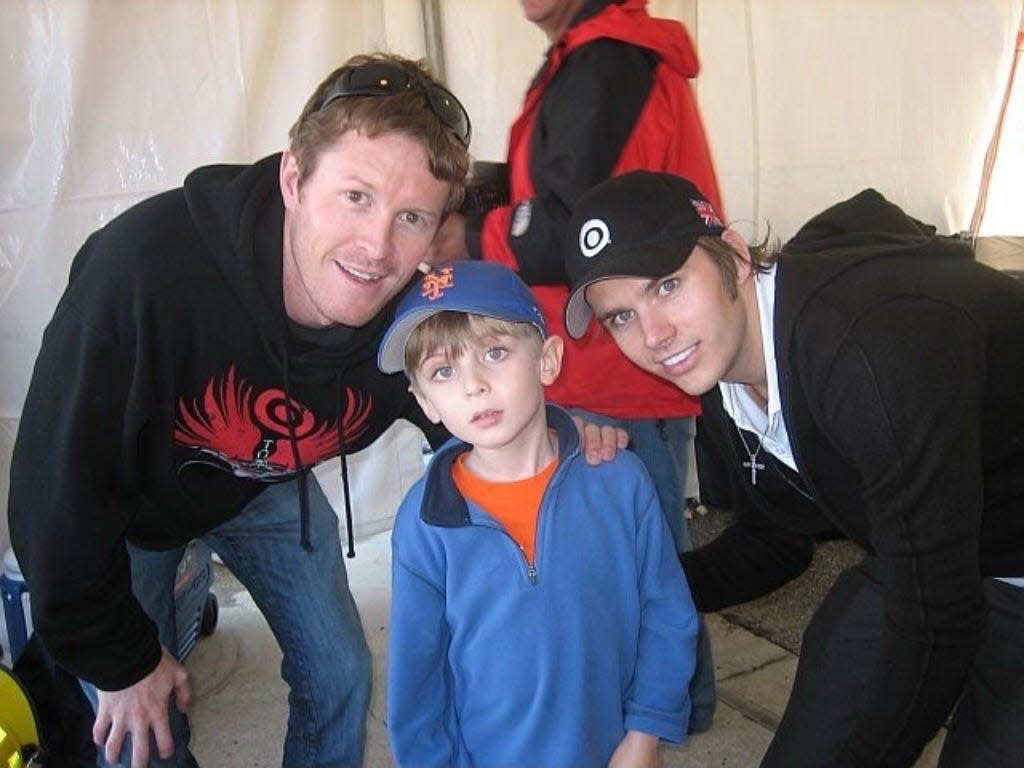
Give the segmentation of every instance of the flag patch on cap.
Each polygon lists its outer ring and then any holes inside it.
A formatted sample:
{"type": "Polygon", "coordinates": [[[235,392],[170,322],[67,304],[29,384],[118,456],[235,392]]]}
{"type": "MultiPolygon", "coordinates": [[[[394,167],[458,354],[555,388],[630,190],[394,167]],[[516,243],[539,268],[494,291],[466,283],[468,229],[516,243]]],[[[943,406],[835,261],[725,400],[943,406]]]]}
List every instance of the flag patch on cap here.
{"type": "Polygon", "coordinates": [[[691,199],[691,202],[696,212],[701,218],[706,226],[715,226],[724,228],[725,226],[709,201],[701,199],[691,199]]]}

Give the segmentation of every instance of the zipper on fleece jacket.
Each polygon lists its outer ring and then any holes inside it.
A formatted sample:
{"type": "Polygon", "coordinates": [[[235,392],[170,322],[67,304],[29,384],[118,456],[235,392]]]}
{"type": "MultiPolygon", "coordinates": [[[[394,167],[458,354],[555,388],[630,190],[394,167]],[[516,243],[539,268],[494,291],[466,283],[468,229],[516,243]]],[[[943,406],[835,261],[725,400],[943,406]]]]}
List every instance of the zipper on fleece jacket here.
{"type": "Polygon", "coordinates": [[[473,505],[478,511],[477,516],[481,520],[474,520],[474,515],[470,513],[469,520],[470,524],[495,529],[509,539],[518,550],[526,567],[526,575],[528,582],[531,586],[536,586],[539,576],[539,571],[536,564],[542,550],[542,545],[547,538],[543,531],[542,524],[551,514],[550,506],[555,502],[549,502],[549,496],[553,493],[552,489],[560,483],[567,464],[573,460],[578,448],[564,454],[560,451],[557,459],[558,463],[541,496],[536,519],[535,544],[534,548],[535,554],[534,563],[529,560],[524,549],[512,536],[507,529],[479,505],[473,505]]]}
{"type": "MultiPolygon", "coordinates": [[[[492,529],[509,540],[519,553],[519,557],[525,566],[525,572],[528,583],[532,586],[536,586],[538,578],[538,572],[535,562],[531,562],[522,546],[516,541],[506,528],[481,508],[478,515],[484,519],[478,520],[470,519],[470,524],[482,528],[492,529]]],[[[535,550],[539,551],[539,547],[535,546],[535,550]]],[[[540,514],[538,514],[538,524],[540,519],[540,514]]]]}

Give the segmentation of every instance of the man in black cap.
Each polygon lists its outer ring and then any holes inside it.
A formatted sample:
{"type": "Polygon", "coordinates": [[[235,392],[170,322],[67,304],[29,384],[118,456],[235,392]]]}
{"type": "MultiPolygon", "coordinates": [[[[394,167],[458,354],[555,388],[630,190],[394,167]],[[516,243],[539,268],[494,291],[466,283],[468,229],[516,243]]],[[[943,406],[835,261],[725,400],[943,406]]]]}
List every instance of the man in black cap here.
{"type": "Polygon", "coordinates": [[[726,227],[694,184],[675,176],[637,171],[600,184],[583,197],[574,212],[566,254],[572,289],[565,316],[568,333],[579,337],[593,314],[633,362],[703,400],[698,438],[701,478],[726,484],[738,518],[714,543],[681,556],[698,610],[712,611],[762,595],[799,574],[810,560],[814,534],[835,526],[866,550],[865,560],[839,576],[806,630],[790,700],[763,766],[910,766],[956,706],[939,765],[1018,766],[1024,747],[1024,546],[1024,386],[1024,284],[974,261],[968,247],[911,218],[871,189],[816,215],[779,251],[752,245],[726,227]]]}

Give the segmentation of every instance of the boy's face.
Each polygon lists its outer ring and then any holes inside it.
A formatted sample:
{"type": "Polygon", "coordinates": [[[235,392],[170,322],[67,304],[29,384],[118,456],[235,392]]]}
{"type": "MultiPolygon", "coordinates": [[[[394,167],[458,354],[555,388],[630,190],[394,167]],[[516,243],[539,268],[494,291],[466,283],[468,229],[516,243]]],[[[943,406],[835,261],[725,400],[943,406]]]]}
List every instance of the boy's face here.
{"type": "Polygon", "coordinates": [[[452,359],[444,349],[436,349],[423,358],[413,373],[412,390],[425,413],[434,423],[442,422],[453,435],[481,450],[503,449],[522,444],[537,429],[546,429],[543,387],[554,381],[560,369],[563,344],[560,337],[550,337],[540,344],[539,338],[492,334],[467,341],[460,356],[452,359]]]}

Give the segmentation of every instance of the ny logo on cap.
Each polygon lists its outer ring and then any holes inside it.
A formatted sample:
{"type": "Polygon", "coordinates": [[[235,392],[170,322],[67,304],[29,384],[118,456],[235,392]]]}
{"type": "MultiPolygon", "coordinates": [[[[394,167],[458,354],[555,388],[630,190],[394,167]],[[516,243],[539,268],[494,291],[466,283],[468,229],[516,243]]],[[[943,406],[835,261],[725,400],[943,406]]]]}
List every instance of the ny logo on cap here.
{"type": "Polygon", "coordinates": [[[581,226],[579,234],[579,248],[584,258],[592,258],[602,251],[611,241],[609,228],[603,220],[594,218],[587,221],[581,226]]]}
{"type": "Polygon", "coordinates": [[[445,267],[439,270],[433,270],[424,276],[421,283],[421,295],[425,298],[432,301],[441,297],[446,289],[454,286],[453,275],[453,271],[451,267],[445,267]]]}

